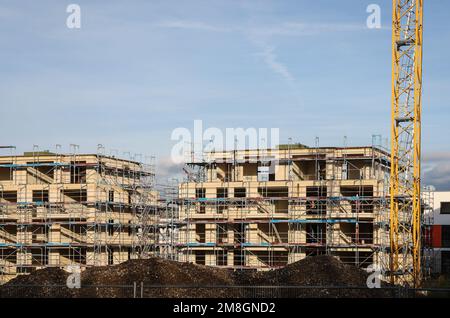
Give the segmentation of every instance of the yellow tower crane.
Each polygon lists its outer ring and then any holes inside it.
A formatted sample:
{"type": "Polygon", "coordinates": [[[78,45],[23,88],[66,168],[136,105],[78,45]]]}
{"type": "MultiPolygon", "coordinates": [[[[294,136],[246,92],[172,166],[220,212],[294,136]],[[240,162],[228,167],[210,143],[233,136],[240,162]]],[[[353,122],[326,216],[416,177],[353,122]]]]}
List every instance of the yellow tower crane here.
{"type": "Polygon", "coordinates": [[[391,166],[390,189],[390,275],[391,283],[410,284],[419,287],[421,280],[421,140],[421,113],[423,30],[423,0],[393,0],[392,49],[392,98],[391,121],[391,166]]]}

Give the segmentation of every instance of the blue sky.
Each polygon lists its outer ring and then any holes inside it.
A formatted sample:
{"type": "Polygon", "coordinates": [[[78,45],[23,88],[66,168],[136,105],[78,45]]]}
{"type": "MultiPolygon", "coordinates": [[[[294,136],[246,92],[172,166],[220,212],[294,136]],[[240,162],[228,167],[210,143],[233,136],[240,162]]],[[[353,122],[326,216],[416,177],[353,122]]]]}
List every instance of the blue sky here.
{"type": "MultiPolygon", "coordinates": [[[[80,152],[95,152],[98,143],[121,152],[152,154],[158,157],[161,175],[165,176],[174,170],[168,158],[174,142],[169,139],[175,127],[193,128],[194,119],[202,119],[205,127],[273,127],[280,128],[281,141],[292,140],[312,145],[317,135],[321,145],[341,146],[346,135],[349,145],[368,145],[374,133],[389,137],[390,111],[391,33],[390,29],[391,1],[387,0],[326,0],[304,1],[298,0],[146,1],[83,1],[50,1],[0,0],[0,111],[1,143],[17,145],[18,151],[31,150],[33,143],[51,151],[59,143],[68,152],[70,143],[80,144],[80,152]],[[375,30],[366,28],[366,7],[373,2],[382,8],[382,28],[375,30]],[[66,6],[74,2],[81,6],[81,29],[67,29],[66,24],[66,6]]],[[[423,114],[423,143],[425,180],[441,189],[450,189],[450,147],[448,142],[450,111],[450,62],[448,58],[450,31],[449,23],[450,1],[426,1],[424,65],[423,114]]]]}

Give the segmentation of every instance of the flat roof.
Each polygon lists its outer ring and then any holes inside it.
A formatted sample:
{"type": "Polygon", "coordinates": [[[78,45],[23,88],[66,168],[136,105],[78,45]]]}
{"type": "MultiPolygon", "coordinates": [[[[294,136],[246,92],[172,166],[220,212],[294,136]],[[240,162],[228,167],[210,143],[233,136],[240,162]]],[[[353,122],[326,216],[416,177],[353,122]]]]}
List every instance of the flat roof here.
{"type": "Polygon", "coordinates": [[[330,150],[373,150],[377,152],[385,155],[390,156],[389,152],[378,147],[372,146],[356,146],[354,147],[317,147],[297,148],[293,147],[292,149],[283,148],[283,149],[276,148],[272,148],[264,149],[260,148],[240,150],[239,149],[235,150],[229,150],[211,151],[205,152],[202,154],[212,157],[216,157],[222,155],[235,153],[240,154],[250,153],[263,152],[267,154],[274,153],[285,153],[289,151],[293,153],[312,152],[319,150],[325,151],[330,150]]]}
{"type": "MultiPolygon", "coordinates": [[[[36,156],[40,158],[53,158],[61,156],[64,157],[70,157],[74,156],[79,157],[96,157],[109,159],[132,163],[135,164],[141,164],[141,162],[128,159],[121,158],[113,156],[111,156],[96,154],[89,153],[79,154],[73,155],[75,154],[62,154],[52,153],[42,152],[38,152],[37,151],[36,156]]],[[[25,152],[24,154],[18,155],[0,155],[0,158],[28,158],[33,157],[33,152],[25,152]]]]}

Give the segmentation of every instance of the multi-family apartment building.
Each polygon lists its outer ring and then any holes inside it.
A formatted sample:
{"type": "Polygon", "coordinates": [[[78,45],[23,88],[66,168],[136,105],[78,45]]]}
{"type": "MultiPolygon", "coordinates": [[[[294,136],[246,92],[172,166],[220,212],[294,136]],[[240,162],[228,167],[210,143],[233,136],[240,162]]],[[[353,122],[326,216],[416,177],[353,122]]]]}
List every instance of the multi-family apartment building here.
{"type": "Polygon", "coordinates": [[[27,273],[43,267],[64,267],[68,265],[77,265],[81,267],[114,264],[152,252],[157,194],[153,189],[153,179],[154,173],[150,166],[131,160],[126,160],[98,154],[72,154],[68,155],[37,151],[16,155],[0,156],[0,277],[3,282],[23,273],[27,273]]]}
{"type": "Polygon", "coordinates": [[[373,263],[378,264],[386,261],[384,252],[389,244],[388,227],[389,221],[386,199],[390,164],[388,152],[376,147],[309,148],[302,145],[286,146],[275,149],[213,152],[207,153],[200,159],[187,163],[185,170],[187,178],[179,187],[179,224],[178,253],[181,260],[202,264],[238,269],[266,269],[283,266],[308,256],[327,253],[339,257],[342,261],[364,267],[373,263]]]}

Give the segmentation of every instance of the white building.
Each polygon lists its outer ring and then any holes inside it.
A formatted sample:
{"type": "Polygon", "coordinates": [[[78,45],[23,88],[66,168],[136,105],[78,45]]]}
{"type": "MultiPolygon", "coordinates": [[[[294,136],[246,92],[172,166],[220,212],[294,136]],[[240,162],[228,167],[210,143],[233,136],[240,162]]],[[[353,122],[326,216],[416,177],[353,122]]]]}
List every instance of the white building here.
{"type": "Polygon", "coordinates": [[[434,252],[434,260],[432,264],[434,274],[435,273],[450,274],[450,191],[440,192],[442,191],[437,191],[432,194],[432,199],[434,202],[433,224],[431,234],[431,241],[434,252]]]}

